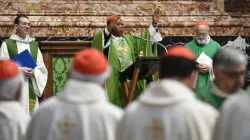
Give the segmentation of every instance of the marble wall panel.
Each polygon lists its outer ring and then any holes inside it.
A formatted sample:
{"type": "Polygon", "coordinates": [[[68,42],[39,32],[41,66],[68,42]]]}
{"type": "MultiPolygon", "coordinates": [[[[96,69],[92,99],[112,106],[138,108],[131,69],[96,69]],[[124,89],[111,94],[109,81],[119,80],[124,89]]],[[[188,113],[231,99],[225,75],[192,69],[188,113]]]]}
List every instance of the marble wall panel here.
{"type": "MultiPolygon", "coordinates": [[[[103,28],[99,28],[79,27],[33,27],[32,30],[32,35],[36,37],[39,36],[94,36],[96,32],[101,30],[103,28]]],[[[210,35],[217,36],[237,36],[239,35],[250,36],[250,28],[236,27],[210,27],[210,35]]],[[[164,28],[160,28],[160,31],[163,36],[190,36],[194,35],[194,32],[193,27],[172,27],[168,28],[166,27],[162,27],[164,28]]],[[[8,36],[12,34],[12,28],[6,27],[0,27],[0,36],[5,37],[3,36],[8,36]]],[[[139,35],[144,32],[147,28],[128,28],[128,30],[130,34],[135,35],[139,35]]],[[[129,33],[128,32],[124,32],[127,33],[129,33]]]]}
{"type": "Polygon", "coordinates": [[[32,34],[35,36],[93,36],[97,30],[98,31],[105,27],[107,16],[113,13],[121,16],[121,20],[125,23],[126,27],[131,34],[138,35],[145,31],[152,20],[152,14],[155,8],[160,8],[162,12],[162,17],[159,26],[161,29],[162,36],[169,36],[173,35],[175,36],[194,35],[193,26],[195,22],[202,19],[207,21],[211,27],[211,35],[236,35],[240,34],[245,35],[250,35],[249,28],[250,30],[250,20],[249,16],[240,16],[242,15],[232,16],[228,13],[217,10],[217,3],[213,0],[135,0],[3,0],[0,3],[0,36],[9,36],[12,32],[13,20],[17,14],[24,14],[29,16],[32,26],[32,34]]]}
{"type": "Polygon", "coordinates": [[[250,13],[250,1],[248,0],[224,0],[225,10],[225,11],[230,12],[237,12],[246,13],[250,13]]]}

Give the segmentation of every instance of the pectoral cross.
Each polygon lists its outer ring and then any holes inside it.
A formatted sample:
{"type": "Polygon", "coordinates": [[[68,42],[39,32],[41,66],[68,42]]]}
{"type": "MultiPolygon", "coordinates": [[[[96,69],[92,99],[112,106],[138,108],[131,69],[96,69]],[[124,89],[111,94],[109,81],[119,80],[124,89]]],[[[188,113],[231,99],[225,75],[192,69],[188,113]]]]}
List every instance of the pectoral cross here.
{"type": "Polygon", "coordinates": [[[64,119],[65,120],[59,121],[57,123],[59,128],[60,127],[62,129],[64,134],[68,134],[69,133],[69,129],[75,126],[75,122],[72,121],[69,114],[65,114],[64,119]]]}
{"type": "Polygon", "coordinates": [[[124,56],[128,51],[129,50],[125,47],[124,43],[126,42],[122,41],[120,45],[119,49],[124,56]]]}
{"type": "Polygon", "coordinates": [[[159,138],[164,132],[164,128],[159,119],[155,118],[152,119],[152,124],[148,125],[145,129],[147,132],[151,133],[152,137],[155,138],[159,138]]]}
{"type": "Polygon", "coordinates": [[[127,48],[123,47],[122,49],[121,47],[121,51],[124,56],[127,52],[128,51],[127,48]]]}

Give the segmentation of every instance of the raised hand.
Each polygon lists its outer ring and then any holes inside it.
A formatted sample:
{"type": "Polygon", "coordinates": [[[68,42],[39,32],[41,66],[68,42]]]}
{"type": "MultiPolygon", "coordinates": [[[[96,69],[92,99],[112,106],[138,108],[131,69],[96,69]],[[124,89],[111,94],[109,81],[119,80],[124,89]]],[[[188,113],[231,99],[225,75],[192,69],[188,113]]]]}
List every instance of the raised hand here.
{"type": "Polygon", "coordinates": [[[154,14],[152,18],[153,21],[151,22],[154,24],[158,24],[159,21],[161,16],[161,12],[159,8],[157,8],[154,12],[154,14]]]}

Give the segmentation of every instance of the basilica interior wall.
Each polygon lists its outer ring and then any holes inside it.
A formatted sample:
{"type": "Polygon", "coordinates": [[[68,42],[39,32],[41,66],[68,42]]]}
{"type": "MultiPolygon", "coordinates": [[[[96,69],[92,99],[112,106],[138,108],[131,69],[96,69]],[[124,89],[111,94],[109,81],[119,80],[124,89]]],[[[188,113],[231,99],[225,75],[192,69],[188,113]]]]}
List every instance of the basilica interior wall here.
{"type": "MultiPolygon", "coordinates": [[[[162,15],[159,25],[161,35],[164,36],[162,44],[167,47],[176,44],[184,44],[192,40],[194,34],[193,25],[199,20],[206,20],[210,26],[210,34],[214,40],[218,42],[222,46],[228,43],[228,41],[234,41],[239,36],[245,36],[246,40],[245,39],[246,44],[250,44],[250,14],[248,14],[244,11],[238,12],[234,12],[243,8],[238,8],[233,4],[234,9],[230,11],[230,6],[224,5],[224,0],[1,0],[0,5],[0,40],[3,40],[14,33],[13,28],[13,21],[16,15],[27,15],[32,23],[31,35],[36,37],[37,41],[51,40],[86,40],[91,41],[96,32],[102,30],[106,25],[106,20],[109,15],[116,14],[120,16],[125,25],[126,30],[128,34],[138,35],[144,32],[152,22],[152,17],[153,11],[157,8],[161,9],[162,15]]],[[[43,52],[44,60],[49,72],[49,78],[47,86],[45,90],[43,98],[46,98],[52,95],[57,95],[61,90],[67,77],[67,72],[73,56],[63,56],[56,54],[49,54],[44,50],[40,50],[43,52]]],[[[158,47],[159,56],[165,50],[161,47],[158,47]]],[[[56,53],[65,53],[61,50],[56,53]]],[[[244,3],[243,5],[247,7],[244,3]]]]}
{"type": "Polygon", "coordinates": [[[32,26],[32,30],[31,34],[36,37],[41,36],[93,36],[97,30],[98,31],[105,27],[107,15],[116,14],[121,16],[122,21],[124,21],[127,32],[137,35],[142,33],[148,27],[152,20],[151,20],[154,9],[159,8],[162,12],[162,17],[159,24],[160,31],[163,36],[190,36],[194,34],[193,27],[195,22],[202,19],[207,21],[211,27],[210,34],[216,36],[235,36],[239,35],[248,36],[250,35],[250,16],[242,14],[231,14],[220,10],[221,8],[220,0],[3,0],[0,3],[0,36],[8,36],[13,33],[13,20],[17,14],[23,14],[29,16],[32,26]]]}

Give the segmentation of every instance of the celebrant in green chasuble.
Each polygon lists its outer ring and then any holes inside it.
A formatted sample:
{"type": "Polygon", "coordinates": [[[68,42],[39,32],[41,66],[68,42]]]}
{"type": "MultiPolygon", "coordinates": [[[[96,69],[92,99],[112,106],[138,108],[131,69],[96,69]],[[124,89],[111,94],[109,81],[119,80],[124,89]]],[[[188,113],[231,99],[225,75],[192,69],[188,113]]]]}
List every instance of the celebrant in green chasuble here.
{"type": "MultiPolygon", "coordinates": [[[[107,18],[107,27],[102,31],[97,33],[93,40],[92,45],[94,47],[105,54],[108,58],[109,63],[112,68],[111,76],[107,82],[106,87],[107,92],[108,96],[110,102],[119,106],[123,107],[124,105],[121,85],[119,79],[119,73],[123,71],[135,61],[140,51],[142,51],[144,56],[157,56],[157,44],[152,42],[157,42],[163,40],[159,32],[157,25],[160,18],[160,9],[156,9],[152,18],[152,25],[150,25],[147,31],[143,33],[140,37],[145,39],[140,39],[132,35],[127,34],[123,34],[123,29],[124,25],[119,16],[113,15],[107,18]],[[150,41],[145,41],[146,40],[152,40],[150,41]]],[[[137,81],[136,91],[135,95],[137,96],[144,88],[146,84],[145,80],[137,81]]]]}
{"type": "Polygon", "coordinates": [[[213,79],[212,63],[212,59],[214,55],[220,48],[220,46],[216,41],[212,40],[208,34],[209,30],[209,27],[207,22],[201,20],[196,23],[195,28],[196,37],[190,42],[185,45],[188,48],[195,54],[197,60],[196,60],[198,64],[197,63],[197,68],[199,72],[196,82],[195,89],[197,95],[201,94],[203,91],[209,87],[211,82],[213,79]]]}

